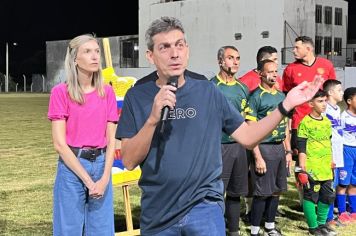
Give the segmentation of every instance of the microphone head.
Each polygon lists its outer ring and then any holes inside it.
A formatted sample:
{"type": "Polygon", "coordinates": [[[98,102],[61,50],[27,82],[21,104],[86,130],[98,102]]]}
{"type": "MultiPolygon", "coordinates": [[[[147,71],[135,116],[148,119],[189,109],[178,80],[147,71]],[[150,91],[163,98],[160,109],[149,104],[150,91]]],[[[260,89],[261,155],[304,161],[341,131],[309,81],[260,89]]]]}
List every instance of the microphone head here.
{"type": "MultiPolygon", "coordinates": [[[[163,133],[164,131],[165,122],[168,120],[169,116],[169,110],[170,110],[169,106],[164,106],[161,113],[161,124],[160,133],[163,133]]],[[[167,84],[168,85],[170,85],[175,87],[178,88],[178,80],[179,76],[172,76],[168,79],[167,84]]]]}
{"type": "Polygon", "coordinates": [[[177,88],[178,86],[178,82],[179,76],[173,76],[169,78],[167,84],[167,85],[171,85],[177,88]]]}

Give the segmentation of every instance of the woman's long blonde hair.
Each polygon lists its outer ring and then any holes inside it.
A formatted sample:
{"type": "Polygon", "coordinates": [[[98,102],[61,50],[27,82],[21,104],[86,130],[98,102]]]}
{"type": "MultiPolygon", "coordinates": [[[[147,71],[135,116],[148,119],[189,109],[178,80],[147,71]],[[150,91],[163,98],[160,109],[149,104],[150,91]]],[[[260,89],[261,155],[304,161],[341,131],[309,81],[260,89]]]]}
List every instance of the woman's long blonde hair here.
{"type": "MultiPolygon", "coordinates": [[[[85,102],[84,93],[79,83],[78,78],[78,73],[77,68],[75,64],[75,60],[77,56],[78,48],[85,43],[92,40],[96,41],[99,44],[98,40],[94,36],[90,35],[80,35],[71,40],[68,45],[65,60],[65,69],[67,86],[69,95],[71,99],[79,104],[84,104],[85,102]]],[[[98,71],[93,73],[92,85],[98,93],[101,98],[105,96],[103,79],[102,76],[102,68],[100,63],[98,71]]]]}

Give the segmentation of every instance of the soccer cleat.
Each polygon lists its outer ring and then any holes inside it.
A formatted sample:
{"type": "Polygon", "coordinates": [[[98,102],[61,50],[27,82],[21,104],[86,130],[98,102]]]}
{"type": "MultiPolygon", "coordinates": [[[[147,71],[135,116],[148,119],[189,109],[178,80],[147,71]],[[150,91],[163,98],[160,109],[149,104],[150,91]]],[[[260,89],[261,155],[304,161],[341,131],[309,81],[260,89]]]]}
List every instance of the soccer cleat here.
{"type": "Polygon", "coordinates": [[[323,233],[319,227],[315,228],[311,228],[307,231],[309,231],[309,235],[321,236],[325,236],[327,235],[323,233]]]}
{"type": "Polygon", "coordinates": [[[339,221],[338,217],[335,217],[334,219],[326,223],[331,227],[343,227],[346,226],[339,221]]]}
{"type": "Polygon", "coordinates": [[[339,221],[343,224],[347,224],[351,223],[352,219],[351,218],[348,214],[347,212],[342,212],[338,217],[339,221]]]}
{"type": "Polygon", "coordinates": [[[318,225],[320,226],[318,227],[323,234],[325,235],[332,236],[336,236],[337,234],[337,232],[329,226],[326,224],[322,225],[318,225]]]}
{"type": "Polygon", "coordinates": [[[352,221],[355,222],[356,222],[356,213],[352,213],[349,215],[352,221]]]}
{"type": "Polygon", "coordinates": [[[281,232],[275,228],[273,229],[265,229],[264,234],[264,236],[282,236],[281,232]]]}
{"type": "Polygon", "coordinates": [[[234,231],[236,232],[227,232],[227,236],[241,236],[244,234],[239,231],[234,231]]]}

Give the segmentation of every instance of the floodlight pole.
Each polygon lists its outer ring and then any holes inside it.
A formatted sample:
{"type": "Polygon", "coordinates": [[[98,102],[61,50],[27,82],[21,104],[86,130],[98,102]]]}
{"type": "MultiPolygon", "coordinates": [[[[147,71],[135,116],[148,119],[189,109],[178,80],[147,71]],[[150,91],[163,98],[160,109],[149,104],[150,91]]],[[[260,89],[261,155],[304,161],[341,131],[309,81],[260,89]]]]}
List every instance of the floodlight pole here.
{"type": "MultiPolygon", "coordinates": [[[[9,44],[10,43],[6,42],[6,72],[5,87],[5,92],[9,92],[9,44]]],[[[11,44],[14,46],[17,46],[17,43],[15,42],[11,44]]]]}
{"type": "Polygon", "coordinates": [[[45,92],[45,78],[43,74],[41,75],[42,77],[42,85],[43,91],[41,92],[45,92]]]}
{"type": "Polygon", "coordinates": [[[25,74],[23,74],[24,82],[24,92],[26,92],[26,78],[25,74]]]}
{"type": "Polygon", "coordinates": [[[6,42],[6,71],[5,86],[5,92],[8,92],[9,80],[9,57],[8,53],[9,55],[8,50],[8,42],[6,42]]]}

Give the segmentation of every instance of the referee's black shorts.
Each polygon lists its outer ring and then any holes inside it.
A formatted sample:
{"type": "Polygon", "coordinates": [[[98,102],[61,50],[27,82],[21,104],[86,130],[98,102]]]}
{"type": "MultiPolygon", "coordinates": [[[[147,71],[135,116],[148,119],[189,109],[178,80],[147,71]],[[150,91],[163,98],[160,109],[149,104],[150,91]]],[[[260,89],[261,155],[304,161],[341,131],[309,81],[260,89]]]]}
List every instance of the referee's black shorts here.
{"type": "Polygon", "coordinates": [[[286,158],[285,151],[283,143],[276,144],[260,144],[259,147],[261,154],[263,158],[266,163],[267,170],[265,174],[260,174],[256,172],[255,167],[254,161],[251,166],[251,174],[253,190],[253,196],[270,196],[274,194],[272,193],[282,192],[287,190],[287,175],[286,158]]]}
{"type": "Polygon", "coordinates": [[[241,144],[237,143],[231,143],[227,144],[222,144],[222,155],[223,169],[221,177],[224,183],[224,189],[227,195],[233,197],[246,196],[248,192],[248,163],[246,155],[246,150],[241,144]]]}

